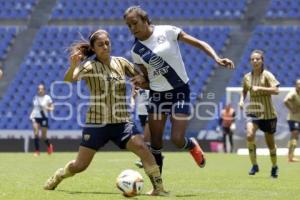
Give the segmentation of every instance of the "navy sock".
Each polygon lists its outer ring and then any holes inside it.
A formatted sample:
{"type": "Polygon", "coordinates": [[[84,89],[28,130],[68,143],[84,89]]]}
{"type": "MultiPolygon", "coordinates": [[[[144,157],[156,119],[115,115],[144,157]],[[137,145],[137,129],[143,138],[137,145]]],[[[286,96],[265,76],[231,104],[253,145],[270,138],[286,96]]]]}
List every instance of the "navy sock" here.
{"type": "Polygon", "coordinates": [[[159,167],[160,171],[161,174],[162,172],[163,162],[163,158],[161,153],[161,149],[156,149],[152,147],[151,146],[151,151],[156,161],[156,163],[159,167]]]}

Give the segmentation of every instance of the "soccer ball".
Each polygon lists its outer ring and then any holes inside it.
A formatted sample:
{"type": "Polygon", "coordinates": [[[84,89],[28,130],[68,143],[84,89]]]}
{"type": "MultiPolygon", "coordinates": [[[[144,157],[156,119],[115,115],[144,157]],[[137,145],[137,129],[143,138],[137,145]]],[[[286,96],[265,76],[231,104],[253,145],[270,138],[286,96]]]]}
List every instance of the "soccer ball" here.
{"type": "Polygon", "coordinates": [[[142,175],[138,172],[134,170],[128,169],[126,169],[120,173],[116,180],[116,184],[117,188],[123,192],[123,195],[127,197],[131,197],[135,196],[139,194],[143,187],[144,183],[142,175]]]}

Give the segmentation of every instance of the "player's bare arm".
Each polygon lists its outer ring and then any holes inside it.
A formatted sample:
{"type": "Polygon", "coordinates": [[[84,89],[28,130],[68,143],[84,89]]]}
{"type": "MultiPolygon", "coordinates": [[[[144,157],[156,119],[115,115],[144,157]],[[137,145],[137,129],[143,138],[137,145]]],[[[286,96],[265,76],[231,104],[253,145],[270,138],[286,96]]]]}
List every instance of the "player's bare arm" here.
{"type": "Polygon", "coordinates": [[[246,99],[247,95],[247,91],[245,90],[243,90],[240,97],[239,105],[240,109],[243,109],[244,107],[244,100],[246,99]]]}
{"type": "Polygon", "coordinates": [[[188,34],[183,31],[181,31],[178,37],[178,40],[180,40],[186,43],[198,48],[202,50],[208,55],[211,57],[220,65],[227,68],[232,69],[234,68],[234,62],[227,58],[221,58],[217,55],[215,51],[209,44],[194,37],[188,34]]]}

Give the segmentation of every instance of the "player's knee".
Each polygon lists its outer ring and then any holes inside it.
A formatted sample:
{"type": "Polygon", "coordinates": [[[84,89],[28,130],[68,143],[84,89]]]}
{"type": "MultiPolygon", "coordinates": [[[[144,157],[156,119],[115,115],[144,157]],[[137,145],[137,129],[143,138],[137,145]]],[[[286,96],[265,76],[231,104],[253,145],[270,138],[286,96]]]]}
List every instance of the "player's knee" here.
{"type": "Polygon", "coordinates": [[[247,130],[247,140],[249,141],[253,141],[254,139],[254,135],[252,131],[247,130]]]}
{"type": "Polygon", "coordinates": [[[254,135],[252,134],[247,134],[247,141],[250,142],[254,141],[254,135]]]}

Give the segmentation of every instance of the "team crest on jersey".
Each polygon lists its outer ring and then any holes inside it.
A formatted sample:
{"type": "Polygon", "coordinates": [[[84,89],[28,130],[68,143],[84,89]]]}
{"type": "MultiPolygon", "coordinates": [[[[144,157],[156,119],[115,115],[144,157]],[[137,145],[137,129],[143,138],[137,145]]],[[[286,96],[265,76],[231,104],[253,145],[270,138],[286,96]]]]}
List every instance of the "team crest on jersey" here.
{"type": "Polygon", "coordinates": [[[83,138],[86,142],[87,141],[90,139],[90,134],[84,134],[83,138]]]}
{"type": "Polygon", "coordinates": [[[161,44],[165,42],[166,41],[166,37],[163,35],[161,36],[159,36],[157,40],[158,44],[161,44]]]}

